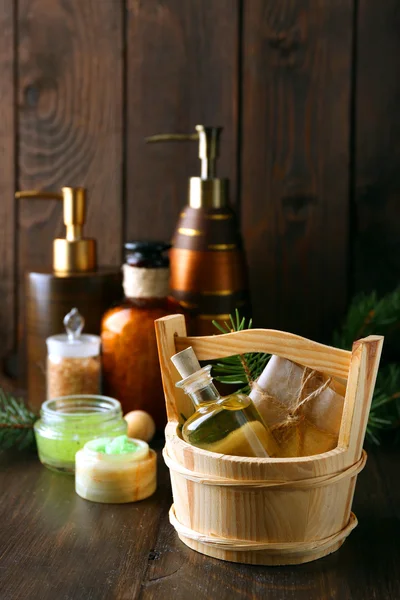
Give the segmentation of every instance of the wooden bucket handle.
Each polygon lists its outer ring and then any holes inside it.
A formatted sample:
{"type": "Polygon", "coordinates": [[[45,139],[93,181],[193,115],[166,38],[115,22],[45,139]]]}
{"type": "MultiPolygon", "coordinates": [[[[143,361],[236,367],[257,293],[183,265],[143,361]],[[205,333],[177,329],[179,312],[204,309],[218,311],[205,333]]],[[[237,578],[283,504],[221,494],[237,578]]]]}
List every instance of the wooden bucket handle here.
{"type": "Polygon", "coordinates": [[[360,459],[370,406],[376,378],[383,341],[383,336],[371,336],[354,342],[352,352],[321,344],[291,333],[264,329],[254,329],[213,336],[193,337],[186,337],[186,327],[183,315],[171,315],[155,321],[158,349],[168,417],[169,421],[179,422],[181,414],[188,416],[194,411],[190,400],[182,391],[174,386],[180,377],[170,358],[175,353],[192,346],[199,360],[210,360],[248,352],[264,352],[278,355],[347,382],[346,394],[338,446],[348,450],[353,462],[360,459]]]}

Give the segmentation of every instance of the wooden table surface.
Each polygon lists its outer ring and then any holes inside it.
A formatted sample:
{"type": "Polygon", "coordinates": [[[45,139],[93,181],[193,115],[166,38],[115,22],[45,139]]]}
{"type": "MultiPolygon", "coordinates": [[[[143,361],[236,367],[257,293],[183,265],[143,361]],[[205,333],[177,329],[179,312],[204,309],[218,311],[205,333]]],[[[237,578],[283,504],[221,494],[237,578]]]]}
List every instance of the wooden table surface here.
{"type": "Polygon", "coordinates": [[[0,453],[0,600],[128,600],[139,599],[186,600],[252,598],[311,600],[400,600],[400,532],[399,519],[400,513],[399,452],[391,450],[370,451],[367,466],[359,476],[354,506],[360,524],[338,552],[313,563],[292,567],[257,567],[233,564],[206,557],[190,550],[182,544],[169,524],[167,515],[171,500],[168,472],[160,457],[158,490],[152,498],[130,505],[102,505],[88,502],[75,495],[73,478],[51,472],[40,465],[34,454],[0,453]]]}

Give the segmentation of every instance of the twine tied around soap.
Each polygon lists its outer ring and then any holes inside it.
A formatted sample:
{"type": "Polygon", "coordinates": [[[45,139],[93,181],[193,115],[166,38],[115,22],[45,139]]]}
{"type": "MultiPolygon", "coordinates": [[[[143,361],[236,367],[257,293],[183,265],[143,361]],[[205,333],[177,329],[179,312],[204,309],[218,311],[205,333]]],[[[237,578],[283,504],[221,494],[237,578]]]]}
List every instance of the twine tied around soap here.
{"type": "Polygon", "coordinates": [[[285,404],[261,388],[256,381],[252,383],[252,389],[255,389],[260,396],[280,410],[285,417],[274,425],[269,425],[269,430],[275,438],[277,435],[281,442],[285,442],[291,434],[294,427],[298,441],[298,447],[300,451],[299,457],[304,447],[305,435],[303,424],[306,423],[318,432],[336,439],[336,434],[319,427],[314,423],[308,419],[304,413],[304,408],[308,405],[324,391],[328,388],[333,378],[329,378],[322,382],[316,389],[307,394],[307,387],[313,379],[321,375],[319,372],[308,367],[304,367],[300,386],[296,396],[290,404],[285,404]]]}

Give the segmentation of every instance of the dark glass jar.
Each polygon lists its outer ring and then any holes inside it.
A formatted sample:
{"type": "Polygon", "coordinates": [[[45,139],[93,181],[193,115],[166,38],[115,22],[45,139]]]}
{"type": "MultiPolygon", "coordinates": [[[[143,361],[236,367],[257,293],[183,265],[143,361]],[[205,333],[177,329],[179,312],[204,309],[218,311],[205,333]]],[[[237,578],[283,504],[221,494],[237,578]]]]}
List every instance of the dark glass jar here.
{"type": "Polygon", "coordinates": [[[165,254],[171,245],[161,242],[141,241],[125,244],[126,255],[123,270],[125,299],[122,304],[108,311],[103,317],[101,337],[102,342],[103,382],[105,392],[120,401],[124,414],[132,410],[139,409],[147,411],[154,419],[158,430],[162,429],[166,422],[166,415],[155,333],[154,320],[181,311],[177,302],[169,296],[169,257],[165,254]]]}

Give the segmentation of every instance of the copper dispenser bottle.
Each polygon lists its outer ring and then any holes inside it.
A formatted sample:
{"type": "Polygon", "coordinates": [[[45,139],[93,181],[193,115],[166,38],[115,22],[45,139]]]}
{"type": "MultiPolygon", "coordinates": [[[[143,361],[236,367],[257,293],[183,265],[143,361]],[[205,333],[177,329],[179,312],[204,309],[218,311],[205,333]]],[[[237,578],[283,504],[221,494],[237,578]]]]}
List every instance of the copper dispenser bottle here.
{"type": "Polygon", "coordinates": [[[60,193],[37,191],[24,191],[16,193],[16,198],[25,199],[62,200],[64,223],[66,227],[66,237],[53,240],[53,271],[27,272],[25,284],[24,312],[25,348],[27,362],[26,370],[29,404],[33,410],[38,411],[46,396],[46,382],[45,373],[47,346],[46,339],[50,336],[64,332],[63,319],[72,308],[77,308],[84,318],[86,332],[93,334],[100,334],[102,314],[113,304],[119,302],[122,296],[122,279],[120,269],[113,267],[97,268],[96,240],[82,237],[86,211],[86,190],[82,188],[63,187],[60,193]]]}
{"type": "Polygon", "coordinates": [[[170,285],[172,294],[185,309],[193,312],[195,335],[206,335],[218,333],[211,321],[215,320],[223,324],[238,308],[241,315],[248,316],[250,312],[250,305],[245,258],[240,234],[235,214],[229,204],[228,180],[216,176],[216,163],[219,153],[219,139],[222,128],[197,125],[195,134],[169,134],[152,136],[146,140],[151,142],[195,140],[199,142],[199,157],[201,161],[201,175],[189,179],[189,202],[180,215],[173,241],[173,247],[170,252],[171,270],[171,280],[170,285]]]}

